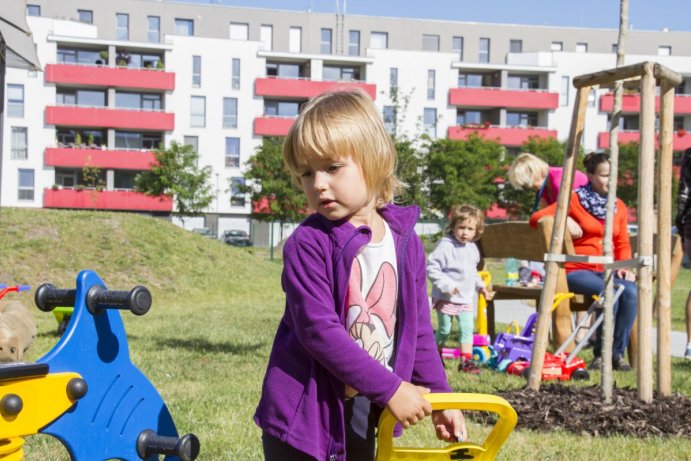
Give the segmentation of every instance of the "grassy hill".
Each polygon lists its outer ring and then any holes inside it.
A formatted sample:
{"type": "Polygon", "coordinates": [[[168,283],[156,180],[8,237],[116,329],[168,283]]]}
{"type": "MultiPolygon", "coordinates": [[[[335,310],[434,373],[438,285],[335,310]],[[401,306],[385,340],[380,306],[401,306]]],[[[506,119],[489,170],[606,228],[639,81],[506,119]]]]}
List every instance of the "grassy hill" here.
{"type": "MultiPolygon", "coordinates": [[[[128,214],[18,209],[3,208],[0,212],[0,283],[38,285],[46,281],[67,289],[74,287],[76,274],[83,269],[94,269],[111,289],[127,290],[136,285],[146,285],[153,293],[153,306],[147,315],[139,317],[123,312],[132,360],[154,384],[165,400],[181,433],[193,432],[199,436],[203,447],[199,460],[261,460],[260,430],[253,423],[252,416],[261,391],[261,384],[276,327],[282,313],[284,300],[280,284],[281,262],[267,260],[263,252],[232,247],[185,231],[163,220],[128,214]]],[[[636,459],[684,459],[691,451],[691,441],[679,438],[649,439],[585,437],[560,431],[550,434],[516,431],[497,459],[548,459],[575,460],[595,458],[629,460],[634,452],[636,459]]],[[[452,387],[458,391],[491,393],[496,390],[522,387],[523,379],[487,371],[478,376],[465,376],[450,366],[447,370],[452,387]]],[[[57,341],[56,322],[51,314],[43,313],[33,306],[33,290],[28,293],[11,293],[6,296],[22,300],[32,308],[39,333],[25,360],[34,361],[50,350],[57,341]]],[[[47,436],[27,437],[26,461],[70,459],[60,443],[47,436]]],[[[681,358],[673,361],[673,390],[688,395],[691,388],[691,370],[681,358]]],[[[427,422],[415,427],[406,440],[429,440],[433,431],[427,422]]],[[[635,386],[635,373],[616,373],[617,386],[635,386]]],[[[476,425],[471,428],[471,436],[485,430],[476,425]]],[[[594,373],[589,386],[598,382],[600,373],[594,373]]]]}

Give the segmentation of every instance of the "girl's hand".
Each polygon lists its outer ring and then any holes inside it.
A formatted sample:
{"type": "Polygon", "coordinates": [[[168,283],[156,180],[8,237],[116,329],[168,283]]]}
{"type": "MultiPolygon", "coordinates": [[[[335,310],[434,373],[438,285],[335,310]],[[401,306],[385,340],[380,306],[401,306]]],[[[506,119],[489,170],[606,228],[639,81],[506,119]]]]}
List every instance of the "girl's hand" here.
{"type": "Polygon", "coordinates": [[[483,296],[486,299],[484,300],[489,300],[490,298],[490,296],[488,291],[486,288],[482,288],[479,290],[479,294],[483,296]]]}
{"type": "Polygon", "coordinates": [[[636,280],[636,273],[625,269],[618,269],[615,274],[618,278],[629,281],[633,281],[632,282],[636,280]]]}
{"type": "Polygon", "coordinates": [[[460,410],[438,410],[432,412],[432,421],[435,427],[436,434],[438,439],[448,442],[464,442],[467,438],[467,430],[463,414],[460,410]]]}
{"type": "Polygon", "coordinates": [[[393,396],[389,401],[386,406],[399,423],[405,428],[407,428],[428,416],[432,413],[432,406],[422,395],[429,393],[430,389],[414,385],[408,382],[403,381],[393,396]]]}
{"type": "Polygon", "coordinates": [[[582,237],[583,235],[583,231],[579,224],[569,216],[567,216],[567,220],[566,224],[570,234],[573,239],[578,239],[582,237]]]}

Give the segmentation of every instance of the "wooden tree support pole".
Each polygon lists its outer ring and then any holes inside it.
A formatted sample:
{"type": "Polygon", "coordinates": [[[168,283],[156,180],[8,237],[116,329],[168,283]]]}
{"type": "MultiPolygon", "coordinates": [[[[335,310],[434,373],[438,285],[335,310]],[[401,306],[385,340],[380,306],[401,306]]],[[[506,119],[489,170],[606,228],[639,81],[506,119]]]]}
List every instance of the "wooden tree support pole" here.
{"type": "MultiPolygon", "coordinates": [[[[563,174],[557,201],[557,206],[549,251],[553,254],[561,254],[563,250],[563,245],[567,216],[580,145],[584,126],[587,101],[591,86],[585,86],[577,90],[572,121],[568,143],[563,165],[563,174]]],[[[552,313],[551,308],[555,294],[559,267],[557,262],[548,260],[545,264],[545,283],[541,292],[535,336],[535,340],[532,353],[528,387],[537,391],[540,387],[545,352],[547,347],[549,327],[552,313]]]]}
{"type": "Polygon", "coordinates": [[[660,134],[659,138],[660,150],[658,169],[658,252],[656,302],[658,318],[657,325],[658,391],[662,396],[671,396],[671,361],[670,350],[671,310],[671,237],[672,195],[672,186],[671,182],[672,174],[673,138],[674,96],[675,90],[673,85],[663,78],[661,87],[660,106],[660,134]]]}
{"type": "MultiPolygon", "coordinates": [[[[638,257],[648,257],[652,262],[653,250],[654,208],[654,160],[655,126],[655,79],[653,73],[653,65],[647,61],[643,67],[643,73],[641,81],[640,138],[638,178],[638,257]]],[[[639,347],[637,372],[638,376],[638,395],[640,400],[649,403],[653,399],[652,376],[652,309],[653,305],[652,290],[652,265],[644,265],[639,268],[638,275],[638,329],[639,347]]]]}

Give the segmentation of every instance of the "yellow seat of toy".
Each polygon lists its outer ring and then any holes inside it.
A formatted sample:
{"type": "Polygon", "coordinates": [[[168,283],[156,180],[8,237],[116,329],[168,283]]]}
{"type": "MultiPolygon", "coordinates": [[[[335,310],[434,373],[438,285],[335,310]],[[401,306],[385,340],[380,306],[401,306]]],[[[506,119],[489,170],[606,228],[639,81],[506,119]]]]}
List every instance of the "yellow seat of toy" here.
{"type": "Polygon", "coordinates": [[[16,438],[6,439],[0,441],[0,460],[5,461],[22,461],[24,456],[24,449],[23,451],[24,439],[17,437],[16,438]]]}
{"type": "Polygon", "coordinates": [[[481,411],[488,411],[496,414],[500,417],[481,445],[471,442],[457,442],[442,448],[393,447],[393,430],[397,420],[385,409],[380,418],[378,427],[377,450],[376,461],[413,460],[444,461],[462,459],[471,459],[485,461],[494,459],[501,447],[515,427],[517,420],[517,413],[506,400],[497,396],[486,394],[462,393],[432,393],[424,396],[432,405],[433,410],[455,409],[481,411]]]}

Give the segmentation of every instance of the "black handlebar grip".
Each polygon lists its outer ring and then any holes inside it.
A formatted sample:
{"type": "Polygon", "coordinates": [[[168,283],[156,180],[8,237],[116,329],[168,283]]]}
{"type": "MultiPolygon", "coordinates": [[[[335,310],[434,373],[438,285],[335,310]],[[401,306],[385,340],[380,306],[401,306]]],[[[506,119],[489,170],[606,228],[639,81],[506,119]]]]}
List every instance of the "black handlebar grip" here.
{"type": "Polygon", "coordinates": [[[101,286],[95,285],[87,292],[86,300],[86,304],[89,311],[95,314],[102,309],[126,309],[139,316],[146,314],[150,309],[152,302],[152,297],[150,292],[146,287],[138,286],[129,291],[108,290],[101,286]]]}
{"type": "Polygon", "coordinates": [[[39,309],[45,312],[49,312],[58,307],[73,307],[75,304],[75,300],[76,290],[72,289],[58,289],[53,284],[46,283],[39,286],[35,293],[35,303],[39,309]]]}
{"type": "Polygon", "coordinates": [[[197,437],[193,434],[187,434],[179,438],[175,437],[160,436],[152,430],[143,430],[140,434],[136,443],[136,450],[138,455],[141,459],[145,459],[153,455],[171,455],[178,456],[181,461],[194,461],[198,456],[200,449],[200,443],[197,437]]]}

